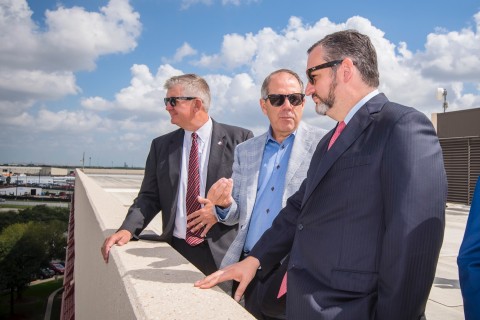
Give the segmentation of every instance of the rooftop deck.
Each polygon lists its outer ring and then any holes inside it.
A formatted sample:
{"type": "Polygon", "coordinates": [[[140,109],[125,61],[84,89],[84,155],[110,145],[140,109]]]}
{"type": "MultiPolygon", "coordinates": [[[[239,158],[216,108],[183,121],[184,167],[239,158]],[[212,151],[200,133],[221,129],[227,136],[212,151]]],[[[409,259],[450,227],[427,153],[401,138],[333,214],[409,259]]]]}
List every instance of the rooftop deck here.
{"type": "MultiPolygon", "coordinates": [[[[123,221],[127,210],[138,192],[143,176],[139,175],[120,175],[84,174],[78,171],[75,195],[75,247],[75,312],[77,319],[91,319],[96,318],[113,319],[253,319],[247,312],[219,289],[201,290],[193,287],[193,282],[204,276],[166,243],[143,241],[130,242],[127,246],[113,248],[109,264],[104,263],[100,254],[100,247],[105,237],[113,233],[123,221]]],[[[462,299],[459,284],[456,258],[467,220],[469,207],[449,203],[446,214],[446,230],[435,279],[427,306],[426,315],[428,319],[447,320],[464,319],[462,299]]],[[[161,220],[157,216],[146,230],[161,233],[161,220]]]]}

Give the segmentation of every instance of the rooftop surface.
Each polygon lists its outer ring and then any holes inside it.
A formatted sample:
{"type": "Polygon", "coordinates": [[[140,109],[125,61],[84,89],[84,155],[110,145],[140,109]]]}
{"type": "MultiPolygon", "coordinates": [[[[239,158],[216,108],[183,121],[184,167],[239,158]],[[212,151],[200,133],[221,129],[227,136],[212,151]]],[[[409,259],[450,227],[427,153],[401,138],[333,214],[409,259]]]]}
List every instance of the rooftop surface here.
{"type": "MultiPolygon", "coordinates": [[[[456,259],[463,236],[468,216],[469,206],[448,203],[446,210],[446,227],[444,241],[441,251],[434,282],[427,306],[426,313],[427,319],[448,320],[464,319],[463,304],[460,289],[456,259]]],[[[109,193],[121,202],[125,207],[129,207],[136,196],[140,187],[143,177],[142,175],[102,175],[88,174],[89,177],[105,191],[109,193]]]]}

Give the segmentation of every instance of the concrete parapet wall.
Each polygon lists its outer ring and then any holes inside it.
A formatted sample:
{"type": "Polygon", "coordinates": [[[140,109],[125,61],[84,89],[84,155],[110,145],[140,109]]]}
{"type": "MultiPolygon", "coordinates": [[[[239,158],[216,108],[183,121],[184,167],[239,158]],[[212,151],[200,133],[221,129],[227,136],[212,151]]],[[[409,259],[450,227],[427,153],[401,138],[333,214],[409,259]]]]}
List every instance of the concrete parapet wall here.
{"type": "Polygon", "coordinates": [[[127,175],[143,175],[145,170],[141,169],[119,169],[111,168],[113,169],[103,168],[84,168],[82,169],[78,169],[84,172],[86,174],[109,174],[116,175],[114,174],[127,175]]]}
{"type": "MultiPolygon", "coordinates": [[[[203,290],[193,287],[193,282],[205,276],[166,243],[147,241],[132,241],[124,246],[116,246],[112,248],[109,263],[105,264],[100,253],[100,247],[106,237],[116,231],[125,217],[127,208],[78,169],[77,171],[75,193],[75,319],[234,319],[254,319],[250,314],[220,289],[203,290]]],[[[162,223],[157,218],[155,224],[162,223]]]]}

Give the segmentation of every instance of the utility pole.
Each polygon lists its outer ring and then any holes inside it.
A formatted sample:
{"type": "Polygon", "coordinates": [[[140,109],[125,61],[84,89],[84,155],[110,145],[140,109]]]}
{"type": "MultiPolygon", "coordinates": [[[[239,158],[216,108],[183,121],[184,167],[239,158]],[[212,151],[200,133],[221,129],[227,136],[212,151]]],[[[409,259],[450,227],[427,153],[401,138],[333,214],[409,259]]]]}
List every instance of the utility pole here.
{"type": "Polygon", "coordinates": [[[443,100],[443,111],[445,114],[447,107],[448,109],[448,103],[446,99],[447,94],[447,90],[444,88],[437,88],[437,96],[436,94],[437,100],[443,100]]]}

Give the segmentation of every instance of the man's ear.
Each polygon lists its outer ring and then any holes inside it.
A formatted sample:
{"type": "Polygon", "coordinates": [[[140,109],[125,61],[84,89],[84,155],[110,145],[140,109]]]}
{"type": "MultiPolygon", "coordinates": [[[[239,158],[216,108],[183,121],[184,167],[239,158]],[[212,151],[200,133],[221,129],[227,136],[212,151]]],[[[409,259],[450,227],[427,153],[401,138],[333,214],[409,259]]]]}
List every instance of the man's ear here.
{"type": "Polygon", "coordinates": [[[259,102],[262,112],[266,115],[267,115],[267,111],[266,100],[265,101],[262,97],[261,99],[260,97],[259,102]]]}
{"type": "Polygon", "coordinates": [[[349,58],[345,58],[342,63],[344,81],[346,82],[350,81],[355,71],[354,65],[353,61],[349,58]]]}
{"type": "Polygon", "coordinates": [[[194,107],[194,111],[197,112],[203,109],[204,109],[203,103],[201,99],[195,99],[194,102],[195,100],[194,107]]]}

